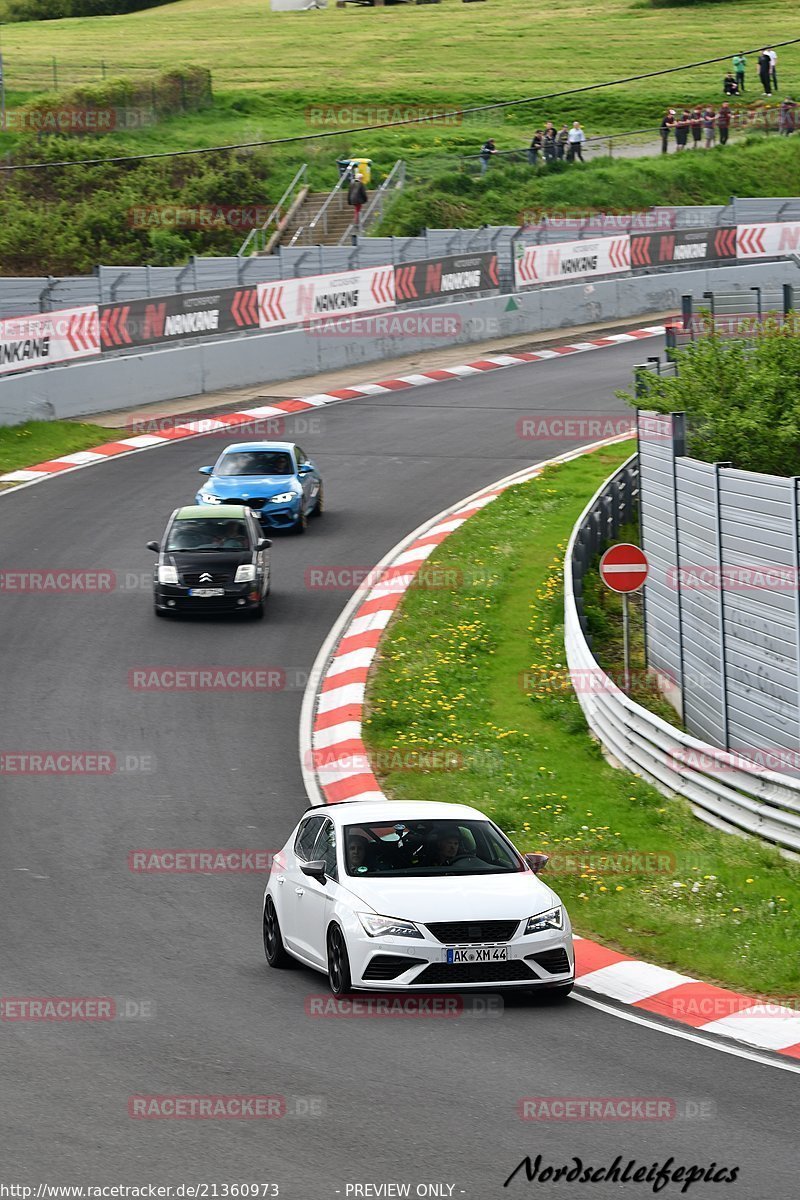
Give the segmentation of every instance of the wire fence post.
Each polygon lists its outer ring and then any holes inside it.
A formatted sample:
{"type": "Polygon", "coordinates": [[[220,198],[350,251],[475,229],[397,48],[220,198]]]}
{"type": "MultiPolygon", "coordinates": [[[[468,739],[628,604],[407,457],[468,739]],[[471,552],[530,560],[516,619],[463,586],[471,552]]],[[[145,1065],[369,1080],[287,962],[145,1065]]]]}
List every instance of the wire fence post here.
{"type": "Polygon", "coordinates": [[[52,60],[53,91],[58,91],[58,80],[57,59],[53,55],[52,60]]]}

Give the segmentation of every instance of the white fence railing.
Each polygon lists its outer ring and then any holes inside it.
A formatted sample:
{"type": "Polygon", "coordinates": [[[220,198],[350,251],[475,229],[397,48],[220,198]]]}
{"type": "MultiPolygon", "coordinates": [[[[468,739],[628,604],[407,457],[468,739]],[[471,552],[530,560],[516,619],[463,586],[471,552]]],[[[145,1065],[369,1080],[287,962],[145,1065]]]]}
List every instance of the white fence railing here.
{"type": "Polygon", "coordinates": [[[567,548],[564,571],[566,660],[583,713],[591,730],[612,762],[640,775],[666,795],[686,797],[695,815],[709,824],[727,832],[750,834],[780,847],[787,854],[800,856],[800,779],[744,762],[739,755],[728,753],[688,735],[631,700],[602,669],[589,648],[582,626],[579,602],[581,574],[587,564],[585,541],[587,529],[595,551],[614,536],[610,516],[615,486],[630,486],[624,474],[635,456],[598,490],[575,525],[567,548]],[[583,553],[575,551],[583,543],[583,553]]]}

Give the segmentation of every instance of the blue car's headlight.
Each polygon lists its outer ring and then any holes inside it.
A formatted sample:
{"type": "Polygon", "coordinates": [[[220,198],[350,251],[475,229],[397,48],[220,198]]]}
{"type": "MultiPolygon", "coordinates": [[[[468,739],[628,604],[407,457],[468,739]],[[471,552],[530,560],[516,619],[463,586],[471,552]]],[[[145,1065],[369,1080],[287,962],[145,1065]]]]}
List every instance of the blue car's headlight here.
{"type": "Polygon", "coordinates": [[[278,494],[270,498],[272,503],[280,504],[285,503],[289,503],[295,499],[298,494],[290,491],[278,494]]]}
{"type": "Polygon", "coordinates": [[[224,500],[209,492],[201,491],[200,495],[204,503],[213,504],[223,504],[224,500]]]}

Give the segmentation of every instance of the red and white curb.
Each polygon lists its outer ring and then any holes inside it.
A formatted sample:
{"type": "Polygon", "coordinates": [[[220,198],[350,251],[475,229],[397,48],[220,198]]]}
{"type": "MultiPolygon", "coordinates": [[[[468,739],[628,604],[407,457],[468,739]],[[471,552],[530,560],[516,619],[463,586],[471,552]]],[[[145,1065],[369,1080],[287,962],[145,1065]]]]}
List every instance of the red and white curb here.
{"type": "MultiPolygon", "coordinates": [[[[349,400],[401,391],[410,388],[488,372],[498,369],[557,358],[664,334],[664,325],[658,325],[539,351],[487,357],[464,365],[434,370],[278,402],[272,404],[184,422],[157,433],[143,433],[63,456],[22,469],[0,475],[0,484],[23,486],[37,483],[57,475],[93,466],[113,458],[155,448],[178,440],[201,437],[226,428],[234,429],[261,420],[281,417],[349,400]]],[[[159,425],[161,419],[144,417],[140,423],[159,425]]],[[[15,491],[14,486],[1,491],[15,491]]]]}
{"type": "MultiPolygon", "coordinates": [[[[367,676],[385,629],[420,567],[447,537],[511,486],[535,478],[549,464],[563,462],[626,439],[623,434],[573,451],[510,476],[437,515],[390,551],[351,598],[322,648],[313,667],[304,698],[300,732],[300,752],[305,785],[312,802],[320,805],[352,800],[387,800],[372,770],[362,734],[367,676]]],[[[575,936],[576,976],[581,989],[628,1006],[624,1012],[668,1018],[701,1034],[711,1034],[800,1060],[800,1013],[776,1003],[766,1003],[630,957],[592,941],[575,936]]],[[[725,1044],[708,1041],[709,1045],[723,1048],[725,1044]]]]}

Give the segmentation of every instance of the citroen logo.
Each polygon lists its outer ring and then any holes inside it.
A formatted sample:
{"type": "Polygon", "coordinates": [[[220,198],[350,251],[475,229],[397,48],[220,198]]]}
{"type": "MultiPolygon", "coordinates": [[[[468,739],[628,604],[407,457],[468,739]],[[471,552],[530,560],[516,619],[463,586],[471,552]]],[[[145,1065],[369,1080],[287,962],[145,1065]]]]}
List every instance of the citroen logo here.
{"type": "Polygon", "coordinates": [[[211,574],[207,573],[200,574],[200,583],[207,582],[212,582],[213,578],[211,574]]]}

